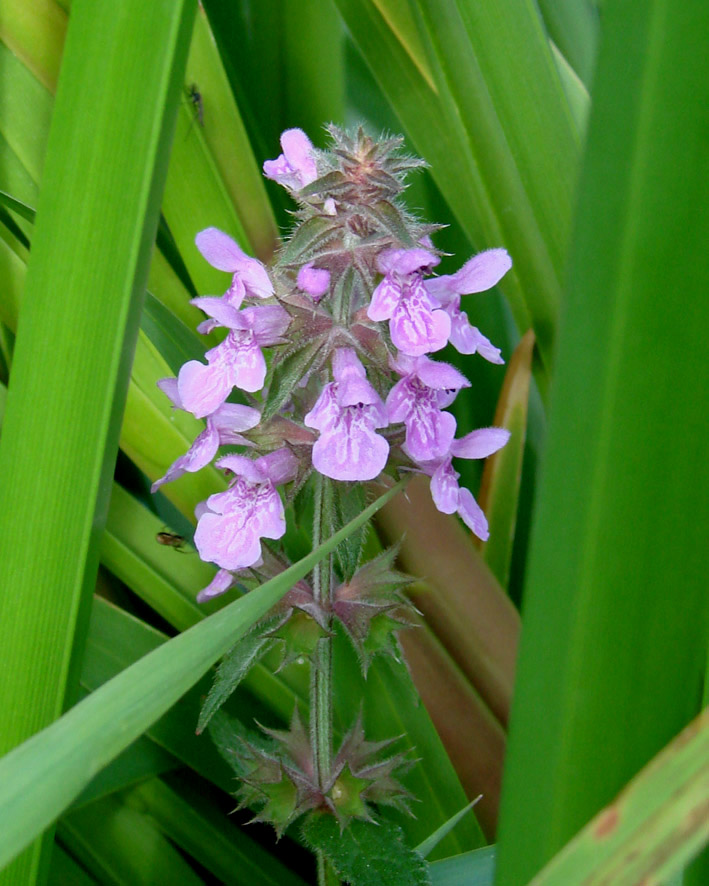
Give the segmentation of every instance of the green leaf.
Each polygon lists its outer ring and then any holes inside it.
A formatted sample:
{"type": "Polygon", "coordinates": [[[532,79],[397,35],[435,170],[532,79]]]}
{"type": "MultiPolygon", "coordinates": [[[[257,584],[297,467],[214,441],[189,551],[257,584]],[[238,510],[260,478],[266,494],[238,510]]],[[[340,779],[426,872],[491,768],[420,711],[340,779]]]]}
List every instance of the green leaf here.
{"type": "Polygon", "coordinates": [[[706,344],[709,327],[709,252],[709,217],[699,209],[709,201],[709,177],[706,173],[706,123],[695,109],[709,105],[709,9],[703,1],[658,0],[638,5],[611,0],[604,5],[604,36],[595,81],[586,164],[581,184],[564,327],[560,335],[555,388],[525,591],[525,623],[518,667],[500,827],[499,884],[525,883],[696,714],[706,662],[708,610],[705,553],[709,510],[709,483],[704,442],[709,438],[709,414],[702,407],[709,385],[706,344]]]}
{"type": "Polygon", "coordinates": [[[324,344],[324,339],[318,338],[293,352],[278,362],[273,370],[268,398],[262,412],[261,423],[264,424],[276,415],[289,399],[297,387],[319,358],[324,344]]]}
{"type": "Polygon", "coordinates": [[[571,882],[594,886],[609,883],[625,886],[646,882],[663,883],[682,868],[709,840],[709,817],[706,812],[709,793],[709,709],[707,709],[634,778],[615,801],[601,812],[531,881],[530,886],[565,886],[571,882]]]}
{"type": "Polygon", "coordinates": [[[446,822],[433,832],[429,837],[415,848],[423,857],[427,857],[435,847],[456,825],[473,807],[480,798],[479,796],[453,816],[446,822]]]}
{"type": "Polygon", "coordinates": [[[202,886],[203,882],[173,844],[162,834],[148,815],[127,805],[120,796],[111,796],[97,801],[64,817],[57,830],[62,841],[82,863],[99,881],[128,886],[135,884],[168,883],[178,886],[202,886]]]}
{"type": "Polygon", "coordinates": [[[408,886],[426,886],[431,883],[426,862],[416,851],[405,846],[403,830],[389,822],[369,822],[353,820],[341,834],[339,824],[333,816],[320,814],[309,817],[302,828],[303,837],[313,851],[321,852],[338,874],[351,886],[408,886]]]}
{"type": "Polygon", "coordinates": [[[438,861],[431,864],[430,871],[432,886],[493,886],[495,871],[496,847],[492,845],[438,861]]]}
{"type": "Polygon", "coordinates": [[[184,777],[172,776],[166,779],[154,779],[136,788],[125,796],[129,804],[147,812],[163,833],[184,852],[188,853],[223,883],[237,886],[247,883],[251,886],[305,886],[304,882],[281,862],[278,857],[263,848],[242,829],[235,826],[215,804],[207,802],[203,792],[188,782],[184,777]]]}
{"type": "Polygon", "coordinates": [[[278,253],[277,262],[279,266],[283,267],[288,265],[305,263],[313,257],[316,251],[335,235],[339,235],[340,229],[328,218],[316,215],[307,220],[298,227],[292,237],[289,238],[278,253]]]}
{"type": "Polygon", "coordinates": [[[531,329],[521,340],[511,358],[493,422],[494,427],[503,427],[510,431],[510,438],[505,446],[486,460],[478,498],[478,502],[488,519],[490,535],[488,542],[476,544],[481,549],[483,558],[503,588],[508,588],[520,495],[520,486],[527,428],[527,417],[534,345],[534,337],[531,329]]]}
{"type": "Polygon", "coordinates": [[[74,798],[94,774],[162,715],[221,655],[283,596],[295,582],[307,575],[319,560],[331,553],[341,541],[371,518],[375,512],[402,488],[398,485],[385,493],[358,517],[305,558],[262,586],[149,653],[114,678],[51,725],[0,759],[0,817],[8,824],[0,832],[0,865],[4,865],[51,822],[74,798]]]}
{"type": "Polygon", "coordinates": [[[34,222],[36,211],[22,201],[15,198],[9,194],[3,191],[0,191],[0,203],[1,203],[14,211],[23,218],[30,222],[34,222]]]}
{"type": "MultiPolygon", "coordinates": [[[[76,684],[89,600],[98,558],[96,527],[104,521],[131,357],[157,219],[174,108],[191,22],[189,2],[159,6],[147,20],[141,3],[129,0],[118,17],[112,9],[77,0],[73,10],[45,160],[44,129],[32,129],[37,110],[51,108],[47,93],[3,46],[0,52],[20,87],[9,100],[18,155],[36,182],[42,173],[42,190],[34,236],[0,450],[0,570],[3,586],[11,583],[14,593],[3,597],[0,635],[6,666],[0,679],[0,752],[11,748],[60,714],[76,684]],[[76,138],[83,131],[91,131],[91,138],[76,138]],[[39,538],[43,556],[36,556],[39,538]],[[133,58],[129,66],[118,59],[133,58]]],[[[40,843],[0,876],[0,881],[34,882],[40,862],[40,843]]]]}
{"type": "Polygon", "coordinates": [[[218,668],[211,688],[202,708],[197,726],[197,734],[202,733],[215,713],[236,689],[253,665],[274,646],[275,640],[263,637],[263,626],[258,626],[255,630],[242,637],[224,657],[218,668]]]}
{"type": "Polygon", "coordinates": [[[167,752],[149,738],[141,737],[120,754],[92,780],[77,798],[71,808],[77,808],[92,802],[96,799],[126,788],[148,778],[178,767],[180,763],[177,758],[167,752]]]}
{"type": "MultiPolygon", "coordinates": [[[[359,483],[353,484],[338,482],[324,478],[323,491],[323,514],[330,533],[334,533],[337,529],[351,520],[358,513],[362,511],[366,504],[365,488],[359,483]]],[[[335,557],[340,573],[344,581],[350,581],[355,573],[359,564],[366,535],[366,527],[351,535],[336,551],[335,557]]]]}
{"type": "Polygon", "coordinates": [[[540,0],[539,6],[550,36],[571,66],[586,85],[590,86],[595,63],[599,29],[599,19],[598,12],[589,0],[540,0]]]}
{"type": "Polygon", "coordinates": [[[52,852],[51,867],[47,876],[48,886],[95,886],[97,881],[86,872],[62,846],[55,844],[52,852]]]}

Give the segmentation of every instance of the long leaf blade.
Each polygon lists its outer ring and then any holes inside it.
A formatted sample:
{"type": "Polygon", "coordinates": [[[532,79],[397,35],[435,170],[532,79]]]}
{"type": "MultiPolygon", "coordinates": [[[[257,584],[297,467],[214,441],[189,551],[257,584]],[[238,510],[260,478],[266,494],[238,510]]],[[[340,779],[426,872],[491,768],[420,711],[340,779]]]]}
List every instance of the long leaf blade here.
{"type": "Polygon", "coordinates": [[[706,410],[700,407],[709,389],[709,368],[706,360],[709,217],[698,209],[709,200],[704,119],[694,111],[709,104],[709,9],[704,2],[662,0],[636,5],[617,1],[605,4],[605,36],[598,67],[586,167],[582,182],[565,326],[561,334],[543,485],[540,492],[525,599],[525,617],[502,805],[499,872],[500,884],[526,883],[696,712],[706,658],[707,607],[705,551],[709,493],[705,446],[709,428],[706,410]]]}

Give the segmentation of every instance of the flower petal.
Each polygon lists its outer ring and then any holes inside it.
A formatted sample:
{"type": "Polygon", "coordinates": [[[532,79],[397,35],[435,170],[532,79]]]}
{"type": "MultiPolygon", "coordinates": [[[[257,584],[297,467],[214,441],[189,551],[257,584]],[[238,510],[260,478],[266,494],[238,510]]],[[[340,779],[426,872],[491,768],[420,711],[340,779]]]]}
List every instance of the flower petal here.
{"type": "Polygon", "coordinates": [[[305,187],[317,178],[317,169],[315,161],[313,145],[308,137],[301,129],[295,128],[283,131],[280,141],[283,152],[288,163],[299,174],[301,187],[305,187]]]}
{"type": "Polygon", "coordinates": [[[490,427],[476,430],[453,442],[451,452],[453,456],[469,459],[480,459],[485,458],[502,448],[509,440],[510,432],[503,428],[490,427]]]}
{"type": "Polygon", "coordinates": [[[324,432],[333,427],[337,422],[341,413],[341,409],[336,400],[336,383],[328,383],[321,392],[313,407],[304,417],[303,421],[306,426],[324,432]]]}
{"type": "Polygon", "coordinates": [[[192,413],[198,418],[204,417],[214,412],[225,400],[231,391],[233,386],[228,369],[224,366],[223,362],[218,359],[206,366],[197,361],[190,361],[182,366],[177,379],[179,396],[184,409],[192,413]]]}
{"type": "Polygon", "coordinates": [[[245,312],[240,311],[222,297],[203,296],[192,299],[190,303],[197,307],[210,317],[217,321],[218,324],[230,329],[242,329],[245,325],[241,315],[245,312]]]}
{"type": "Polygon", "coordinates": [[[458,507],[460,488],[458,484],[459,474],[452,467],[451,459],[449,458],[438,466],[433,474],[430,487],[433,500],[438,510],[444,513],[451,514],[455,512],[458,507]]]}
{"type": "Polygon", "coordinates": [[[313,267],[313,263],[309,262],[299,270],[297,277],[297,287],[312,296],[314,300],[318,300],[328,291],[330,283],[330,272],[325,269],[313,267]]]}
{"type": "Polygon", "coordinates": [[[214,457],[219,447],[219,434],[214,426],[208,421],[207,428],[198,435],[187,452],[172,464],[164,476],[153,483],[150,489],[153,493],[165,483],[174,481],[187,472],[195,472],[209,464],[214,457]]]}
{"type": "Polygon", "coordinates": [[[450,343],[462,354],[473,354],[478,353],[490,362],[497,364],[504,364],[500,349],[496,348],[486,337],[481,334],[477,328],[471,325],[465,313],[453,307],[449,307],[448,312],[451,317],[451,326],[450,343]]]}
{"type": "Polygon", "coordinates": [[[384,438],[374,432],[371,422],[365,412],[369,407],[349,407],[342,419],[333,430],[323,433],[313,447],[312,459],[314,467],[322,474],[336,480],[353,481],[373,480],[384,468],[388,459],[389,444],[384,438]]]}
{"type": "Polygon", "coordinates": [[[405,446],[408,454],[417,462],[427,462],[436,460],[447,455],[454,437],[456,429],[456,419],[452,414],[440,411],[427,401],[420,401],[414,413],[406,423],[407,430],[405,446]]]}
{"type": "Polygon", "coordinates": [[[198,593],[196,598],[196,602],[201,603],[225,593],[236,584],[236,578],[232,573],[224,569],[219,569],[210,584],[198,593]]]}
{"type": "Polygon", "coordinates": [[[261,558],[261,544],[255,521],[247,519],[250,515],[246,510],[242,513],[232,512],[226,515],[207,513],[199,520],[194,538],[195,544],[202,560],[215,563],[226,570],[235,570],[248,567],[256,563],[261,558]]]}
{"type": "Polygon", "coordinates": [[[401,351],[411,356],[418,356],[442,349],[447,343],[451,326],[450,318],[446,312],[439,309],[431,310],[428,301],[414,296],[401,299],[390,320],[390,332],[393,344],[401,351]]]}
{"type": "Polygon", "coordinates": [[[233,433],[249,430],[257,426],[260,420],[259,410],[240,404],[225,403],[210,416],[210,420],[219,432],[221,443],[229,442],[226,438],[233,433]]]}
{"type": "Polygon", "coordinates": [[[390,274],[394,273],[400,276],[406,276],[424,268],[432,268],[440,263],[440,258],[428,250],[420,248],[411,249],[386,249],[377,258],[377,267],[383,274],[390,274]]]}
{"type": "Polygon", "coordinates": [[[378,321],[382,321],[390,319],[399,303],[402,296],[402,290],[400,285],[390,277],[387,276],[378,284],[373,293],[371,301],[367,309],[367,315],[371,320],[378,321]]]}
{"type": "Polygon", "coordinates": [[[487,519],[470,491],[466,488],[461,488],[459,494],[459,505],[457,511],[465,523],[477,537],[483,541],[487,541],[489,537],[489,532],[487,519]]]}
{"type": "Polygon", "coordinates": [[[425,356],[417,358],[415,373],[424,385],[435,390],[459,390],[465,387],[470,387],[470,383],[464,375],[457,369],[449,364],[432,360],[425,356]]]}
{"type": "Polygon", "coordinates": [[[169,377],[157,381],[156,385],[171,401],[176,408],[184,409],[179,395],[177,378],[169,377]]]}
{"type": "Polygon", "coordinates": [[[455,291],[463,295],[486,291],[496,284],[512,266],[512,260],[505,249],[498,248],[485,251],[473,257],[458,271],[452,277],[452,284],[455,291]]]}
{"type": "Polygon", "coordinates": [[[282,447],[257,459],[256,463],[260,472],[272,482],[276,486],[284,483],[289,482],[295,478],[299,464],[298,460],[291,450],[286,447],[282,447]]]}
{"type": "Polygon", "coordinates": [[[210,227],[197,234],[195,242],[200,252],[208,263],[219,270],[233,272],[241,268],[248,257],[233,239],[229,235],[214,227],[210,227]]]}
{"type": "Polygon", "coordinates": [[[252,330],[258,344],[262,346],[267,346],[277,343],[290,324],[291,320],[290,315],[279,305],[267,305],[246,308],[240,312],[245,326],[252,330]]]}

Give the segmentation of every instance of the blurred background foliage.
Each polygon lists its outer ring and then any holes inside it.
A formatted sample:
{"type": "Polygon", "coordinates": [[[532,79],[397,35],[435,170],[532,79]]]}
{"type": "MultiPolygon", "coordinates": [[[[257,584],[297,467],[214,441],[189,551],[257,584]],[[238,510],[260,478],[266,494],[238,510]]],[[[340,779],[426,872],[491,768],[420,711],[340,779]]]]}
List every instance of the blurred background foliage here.
{"type": "MultiPolygon", "coordinates": [[[[431,851],[434,883],[492,882],[500,809],[497,883],[525,884],[706,705],[708,472],[705,465],[708,307],[707,130],[709,12],[702,0],[652,0],[646,4],[505,0],[211,0],[98,7],[78,0],[5,0],[0,24],[0,415],[4,415],[0,463],[0,644],[6,659],[0,686],[0,752],[8,751],[143,656],[223,607],[222,599],[197,608],[194,597],[214,573],[189,547],[194,505],[225,482],[212,470],[187,475],[151,497],[149,486],[189,445],[202,423],[171,408],[154,383],[204,351],[190,297],[223,292],[224,276],[204,263],[194,245],[195,232],[210,225],[230,232],[248,252],[267,262],[292,224],[287,194],[260,175],[261,162],[278,154],[280,131],[298,125],[321,147],[327,122],[402,135],[430,167],[412,178],[405,202],[425,219],[449,225],[435,236],[449,274],[476,251],[505,245],[515,263],[496,291],[466,299],[469,316],[504,352],[506,369],[446,350],[474,384],[454,406],[460,432],[495,423],[514,432],[509,445],[484,468],[468,460],[458,467],[491,519],[491,542],[478,547],[455,520],[438,514],[417,482],[379,514],[369,548],[400,539],[402,568],[423,578],[411,590],[426,623],[401,637],[407,663],[377,660],[365,682],[348,642],[339,637],[336,656],[337,730],[345,730],[361,696],[370,737],[401,735],[418,759],[406,782],[419,799],[414,819],[391,815],[416,846],[479,794],[484,798],[431,851]],[[504,794],[501,790],[523,605],[525,629],[518,669],[504,794]],[[187,538],[187,553],[156,544],[156,534],[166,528],[187,538]]],[[[295,827],[281,841],[233,809],[234,775],[218,747],[231,739],[228,716],[216,741],[194,735],[199,705],[210,680],[197,674],[192,689],[88,782],[55,826],[0,873],[1,883],[312,883],[312,863],[295,827]]],[[[663,878],[675,874],[700,848],[708,827],[697,786],[707,774],[706,720],[701,720],[696,755],[665,777],[688,786],[662,834],[640,814],[629,814],[636,830],[611,847],[611,864],[633,845],[641,857],[668,846],[663,878]]],[[[307,704],[308,677],[297,662],[279,671],[269,658],[253,669],[226,709],[231,717],[276,726],[307,704]]],[[[299,557],[310,548],[307,533],[292,525],[286,544],[299,557]]],[[[684,876],[687,884],[708,882],[702,858],[684,876]]],[[[562,881],[589,882],[573,857],[562,881]]],[[[641,874],[620,868],[611,882],[634,883],[641,874]]]]}

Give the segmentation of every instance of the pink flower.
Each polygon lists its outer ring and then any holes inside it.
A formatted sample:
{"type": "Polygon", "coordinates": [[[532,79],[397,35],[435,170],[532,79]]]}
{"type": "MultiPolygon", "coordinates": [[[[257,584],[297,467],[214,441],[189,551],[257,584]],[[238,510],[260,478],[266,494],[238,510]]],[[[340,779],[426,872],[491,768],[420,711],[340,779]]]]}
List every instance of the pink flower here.
{"type": "Polygon", "coordinates": [[[451,319],[450,342],[460,353],[469,354],[478,353],[490,362],[500,364],[504,363],[499,350],[475,327],[470,324],[466,314],[460,310],[461,296],[484,291],[497,284],[513,264],[505,249],[491,249],[476,255],[454,274],[432,278],[425,281],[424,285],[426,289],[444,308],[451,319]]]}
{"type": "Polygon", "coordinates": [[[383,437],[375,433],[375,429],[385,427],[388,423],[384,406],[377,392],[366,379],[366,371],[352,348],[342,348],[335,351],[333,359],[333,373],[335,381],[326,385],[313,407],[304,418],[305,425],[322,432],[313,447],[313,466],[323,475],[338,480],[372,480],[381,472],[386,464],[390,445],[383,437]]]}
{"type": "Polygon", "coordinates": [[[195,534],[195,544],[202,560],[214,562],[224,570],[232,571],[253,566],[261,559],[261,538],[279,539],[284,535],[286,528],[283,504],[275,486],[294,479],[297,469],[297,460],[288,448],[283,448],[255,460],[239,455],[228,455],[218,461],[216,465],[234,473],[235,479],[227,491],[210,496],[201,512],[195,534]]]}
{"type": "MultiPolygon", "coordinates": [[[[163,484],[176,480],[186,472],[196,472],[211,462],[220,445],[232,444],[249,445],[247,440],[238,433],[256,427],[260,418],[258,410],[242,405],[224,403],[215,412],[208,416],[206,429],[197,436],[187,453],[176,460],[168,469],[165,475],[152,484],[151,490],[154,494],[163,484]]],[[[176,407],[184,409],[178,390],[176,378],[167,378],[159,381],[158,386],[171,400],[176,407]]]]}
{"type": "Polygon", "coordinates": [[[460,388],[471,386],[466,378],[456,369],[448,364],[436,362],[425,356],[411,357],[401,354],[391,365],[402,377],[391,390],[386,401],[388,419],[390,423],[404,422],[406,426],[405,450],[416,462],[428,462],[448,454],[456,429],[456,421],[453,415],[441,410],[451,404],[460,388]]]}
{"type": "Polygon", "coordinates": [[[367,313],[368,318],[377,321],[388,320],[392,342],[403,353],[413,357],[439,350],[447,343],[451,328],[450,316],[440,308],[440,303],[425,289],[422,273],[438,264],[440,259],[425,248],[384,250],[377,259],[379,270],[386,275],[374,291],[367,313]]]}
{"type": "Polygon", "coordinates": [[[297,287],[312,296],[313,300],[317,303],[328,290],[330,283],[330,273],[327,269],[314,268],[313,262],[309,262],[300,269],[297,276],[297,287]]]}
{"type": "Polygon", "coordinates": [[[212,318],[201,325],[202,331],[220,325],[231,330],[224,341],[206,353],[208,366],[196,361],[190,361],[181,367],[177,381],[179,397],[184,409],[191,412],[197,417],[203,417],[212,413],[224,402],[235,386],[250,393],[263,388],[266,372],[266,363],[260,348],[279,343],[290,322],[289,314],[279,305],[258,306],[237,310],[222,298],[202,297],[191,301],[212,318]]]}
{"type": "Polygon", "coordinates": [[[453,442],[447,455],[442,459],[420,465],[423,471],[431,476],[431,494],[437,509],[446,514],[457,513],[476,536],[485,542],[489,536],[488,524],[484,514],[469,490],[458,485],[460,475],[452,466],[452,457],[475,459],[485,458],[502,448],[509,439],[510,433],[505,429],[492,427],[477,430],[453,442]]]}
{"type": "Polygon", "coordinates": [[[292,190],[299,190],[317,179],[317,171],[313,146],[306,134],[300,129],[295,128],[283,131],[280,141],[283,152],[276,160],[268,160],[263,165],[263,171],[265,176],[292,190]]]}
{"type": "Polygon", "coordinates": [[[232,283],[223,297],[235,308],[239,308],[245,296],[250,295],[265,299],[273,295],[273,287],[263,263],[246,255],[232,238],[217,228],[212,227],[197,233],[196,244],[199,250],[208,263],[219,270],[233,273],[232,283]]]}

